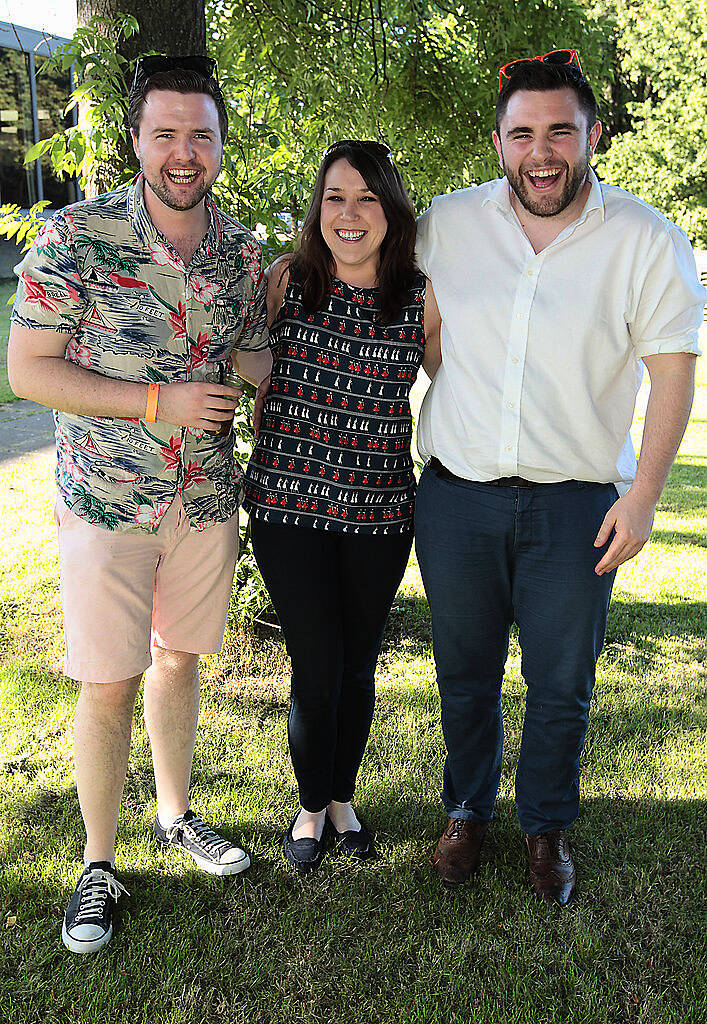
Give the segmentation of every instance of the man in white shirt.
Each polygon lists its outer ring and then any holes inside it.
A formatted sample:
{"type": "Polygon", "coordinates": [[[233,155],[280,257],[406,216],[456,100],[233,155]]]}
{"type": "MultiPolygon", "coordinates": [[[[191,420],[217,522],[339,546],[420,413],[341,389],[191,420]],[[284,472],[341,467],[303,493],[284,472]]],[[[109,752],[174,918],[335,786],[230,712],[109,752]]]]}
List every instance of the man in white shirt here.
{"type": "Polygon", "coordinates": [[[575,50],[512,62],[502,70],[493,139],[505,177],[435,199],[419,221],[418,263],[432,282],[442,318],[442,362],[423,404],[417,434],[425,466],[416,501],[416,548],[431,611],[446,753],[442,799],[450,820],[432,858],[437,872],[448,885],[465,881],[475,870],[500,781],[503,734],[500,694],[511,623],[518,623],[527,701],[516,783],[516,806],[528,849],[531,888],[542,898],[566,907],[575,895],[575,873],[566,832],[579,810],[579,769],[597,660],[603,643],[610,592],[617,567],[639,551],[650,535],[655,509],[686,426],[693,398],[697,337],[705,297],[686,235],[657,211],[619,188],[600,184],[589,164],[601,134],[593,92],[581,73],[575,50]],[[629,434],[644,361],[651,383],[638,468],[629,434]]]}

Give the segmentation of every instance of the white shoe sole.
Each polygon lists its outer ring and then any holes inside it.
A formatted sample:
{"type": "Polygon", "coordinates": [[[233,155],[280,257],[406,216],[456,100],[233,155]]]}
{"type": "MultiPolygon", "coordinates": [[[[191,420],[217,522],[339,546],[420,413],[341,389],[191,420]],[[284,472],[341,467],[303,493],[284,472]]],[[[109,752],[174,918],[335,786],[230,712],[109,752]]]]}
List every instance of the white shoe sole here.
{"type": "Polygon", "coordinates": [[[223,876],[231,875],[243,872],[249,868],[251,863],[248,855],[246,853],[240,860],[231,863],[217,864],[202,858],[190,851],[182,848],[183,852],[189,854],[200,869],[212,874],[223,876]]]}
{"type": "Polygon", "coordinates": [[[65,921],[62,926],[62,941],[66,948],[72,952],[81,954],[95,952],[103,947],[111,940],[113,933],[113,928],[112,923],[109,929],[103,936],[90,940],[79,940],[73,938],[68,934],[65,921]]]}

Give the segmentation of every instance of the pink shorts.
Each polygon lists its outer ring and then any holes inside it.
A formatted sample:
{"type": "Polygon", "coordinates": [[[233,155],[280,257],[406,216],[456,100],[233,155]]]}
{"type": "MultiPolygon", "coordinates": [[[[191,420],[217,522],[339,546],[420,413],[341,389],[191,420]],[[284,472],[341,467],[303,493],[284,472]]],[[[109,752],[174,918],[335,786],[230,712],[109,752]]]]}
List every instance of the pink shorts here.
{"type": "Polygon", "coordinates": [[[112,532],[91,524],[71,511],[59,495],[54,509],[58,532],[61,599],[63,608],[65,643],[64,674],[79,681],[111,682],[139,676],[151,665],[150,644],[176,651],[203,655],[221,651],[238,547],[238,512],[225,522],[200,531],[192,531],[180,497],[175,497],[155,534],[112,532]]]}

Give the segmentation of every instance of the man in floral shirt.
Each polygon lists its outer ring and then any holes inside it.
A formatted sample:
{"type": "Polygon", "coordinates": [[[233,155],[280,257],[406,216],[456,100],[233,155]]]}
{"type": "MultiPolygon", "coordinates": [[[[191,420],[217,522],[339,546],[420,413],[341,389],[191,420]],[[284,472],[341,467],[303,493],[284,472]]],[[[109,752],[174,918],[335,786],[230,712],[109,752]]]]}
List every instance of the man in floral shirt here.
{"type": "Polygon", "coordinates": [[[240,365],[258,383],[268,372],[265,288],[260,249],[248,230],[216,209],[208,193],[220,169],[227,124],[224,102],[207,57],[140,59],[129,101],[132,139],[142,172],[130,186],[67,208],[48,222],[21,264],[8,353],[9,378],[16,394],[55,408],[58,495],[56,505],[66,648],[64,673],[83,682],[75,716],[75,756],[78,794],[87,835],[83,872],[65,914],[62,937],[69,950],[95,951],[111,939],[114,904],[123,888],[115,877],[114,844],[119,806],[128,761],[133,704],[143,672],[145,719],[152,747],[157,797],[156,836],[160,845],[179,847],[210,873],[231,874],[249,867],[248,854],[223,838],[188,807],[188,791],[199,704],[198,655],[220,651],[237,552],[240,469],[234,459],[230,426],[239,392],[221,382],[236,348],[240,365]]]}

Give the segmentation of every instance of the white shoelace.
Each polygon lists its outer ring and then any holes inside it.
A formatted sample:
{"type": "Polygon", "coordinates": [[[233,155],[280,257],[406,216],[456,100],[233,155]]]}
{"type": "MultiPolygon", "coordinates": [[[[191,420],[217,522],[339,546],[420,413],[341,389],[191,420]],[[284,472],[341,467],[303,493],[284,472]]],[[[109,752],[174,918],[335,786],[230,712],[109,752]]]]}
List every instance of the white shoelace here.
{"type": "Polygon", "coordinates": [[[232,847],[231,843],[219,835],[197,815],[193,815],[188,822],[179,818],[166,829],[167,840],[173,841],[178,832],[182,833],[200,847],[210,856],[217,858],[232,847]]]}
{"type": "Polygon", "coordinates": [[[75,918],[74,924],[81,924],[87,919],[93,919],[102,915],[106,900],[110,896],[117,902],[121,894],[130,895],[125,887],[115,878],[113,874],[100,868],[94,868],[79,881],[79,889],[81,893],[78,911],[75,918]]]}

